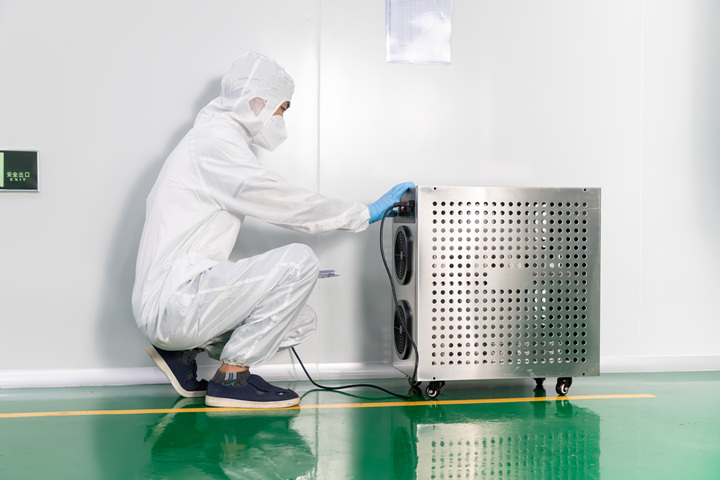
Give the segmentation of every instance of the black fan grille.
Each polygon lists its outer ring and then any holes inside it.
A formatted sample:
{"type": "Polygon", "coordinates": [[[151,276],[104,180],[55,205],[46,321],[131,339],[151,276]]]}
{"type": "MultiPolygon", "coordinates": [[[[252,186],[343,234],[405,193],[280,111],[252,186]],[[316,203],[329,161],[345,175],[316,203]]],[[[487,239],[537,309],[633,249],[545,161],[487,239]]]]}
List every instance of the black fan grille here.
{"type": "Polygon", "coordinates": [[[408,332],[410,332],[411,327],[412,317],[409,304],[405,301],[401,301],[398,305],[394,319],[394,336],[396,351],[399,358],[406,359],[409,355],[409,339],[408,332]]]}
{"type": "Polygon", "coordinates": [[[394,249],[394,261],[396,276],[399,282],[404,285],[409,281],[410,275],[410,263],[411,241],[410,232],[408,228],[403,226],[397,230],[394,249]]]}

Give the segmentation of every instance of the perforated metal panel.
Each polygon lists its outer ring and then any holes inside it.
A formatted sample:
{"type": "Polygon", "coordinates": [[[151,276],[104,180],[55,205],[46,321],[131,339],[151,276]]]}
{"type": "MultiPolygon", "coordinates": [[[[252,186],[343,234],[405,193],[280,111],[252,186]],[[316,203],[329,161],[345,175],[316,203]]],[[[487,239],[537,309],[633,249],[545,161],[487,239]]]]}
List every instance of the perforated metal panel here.
{"type": "MultiPolygon", "coordinates": [[[[395,276],[398,299],[405,302],[412,320],[411,333],[419,352],[418,380],[431,380],[598,375],[599,370],[600,234],[600,189],[583,189],[448,187],[416,187],[403,198],[415,202],[414,214],[394,218],[393,239],[396,256],[399,242],[405,242],[407,253],[402,254],[401,270],[395,276]]],[[[394,365],[408,375],[412,374],[414,354],[406,355],[405,360],[396,354],[394,365]]]]}

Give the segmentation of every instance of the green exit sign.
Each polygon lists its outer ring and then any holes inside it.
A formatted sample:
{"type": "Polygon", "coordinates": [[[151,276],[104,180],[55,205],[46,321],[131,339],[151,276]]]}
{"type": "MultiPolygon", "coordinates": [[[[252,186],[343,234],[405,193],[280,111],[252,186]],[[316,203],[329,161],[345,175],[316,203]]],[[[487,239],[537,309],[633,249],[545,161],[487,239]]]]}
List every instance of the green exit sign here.
{"type": "Polygon", "coordinates": [[[5,191],[38,191],[38,151],[24,151],[0,150],[0,192],[5,191]]]}

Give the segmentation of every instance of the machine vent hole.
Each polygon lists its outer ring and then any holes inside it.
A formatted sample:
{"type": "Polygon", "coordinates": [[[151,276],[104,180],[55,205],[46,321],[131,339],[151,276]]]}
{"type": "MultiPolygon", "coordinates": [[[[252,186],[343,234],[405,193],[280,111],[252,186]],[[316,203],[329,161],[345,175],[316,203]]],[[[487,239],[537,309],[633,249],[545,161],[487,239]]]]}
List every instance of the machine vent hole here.
{"type": "Polygon", "coordinates": [[[411,233],[408,227],[403,226],[397,229],[394,245],[394,261],[395,271],[398,282],[402,285],[404,285],[408,283],[411,277],[411,263],[412,241],[411,233]]]}
{"type": "Polygon", "coordinates": [[[394,318],[394,337],[396,352],[399,358],[404,360],[408,358],[410,354],[410,335],[412,335],[412,330],[413,326],[412,321],[412,314],[410,306],[408,302],[404,300],[399,302],[394,318]]]}

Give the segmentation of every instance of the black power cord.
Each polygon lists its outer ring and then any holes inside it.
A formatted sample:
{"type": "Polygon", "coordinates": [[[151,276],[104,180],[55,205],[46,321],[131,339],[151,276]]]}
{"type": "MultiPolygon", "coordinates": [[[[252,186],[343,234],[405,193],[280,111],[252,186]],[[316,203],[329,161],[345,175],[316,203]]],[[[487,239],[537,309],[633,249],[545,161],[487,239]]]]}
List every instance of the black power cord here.
{"type": "MultiPolygon", "coordinates": [[[[356,384],[333,387],[320,385],[313,380],[301,360],[294,347],[290,347],[310,382],[318,388],[332,391],[360,387],[374,388],[388,394],[399,398],[410,399],[413,395],[412,389],[409,395],[398,394],[376,385],[368,384],[356,384]]],[[[396,315],[399,307],[398,305],[397,296],[391,272],[385,257],[383,245],[383,232],[385,219],[390,211],[397,207],[406,207],[411,206],[411,202],[398,202],[385,210],[382,217],[380,227],[380,251],[382,260],[391,285],[393,299],[396,315]]],[[[418,351],[415,343],[405,322],[401,315],[399,319],[402,327],[410,342],[415,354],[415,362],[413,375],[410,381],[411,385],[416,387],[416,382],[418,366],[418,351]]]]}
{"type": "MultiPolygon", "coordinates": [[[[393,208],[400,207],[412,207],[414,202],[398,202],[387,209],[384,213],[381,221],[380,230],[380,250],[381,256],[391,287],[395,314],[398,315],[399,305],[391,271],[390,270],[385,255],[383,245],[383,237],[384,221],[388,214],[393,208]]],[[[408,338],[413,349],[415,356],[413,375],[410,380],[410,383],[413,387],[419,385],[417,381],[417,374],[419,358],[418,350],[403,315],[398,316],[399,322],[408,338]]]]}

